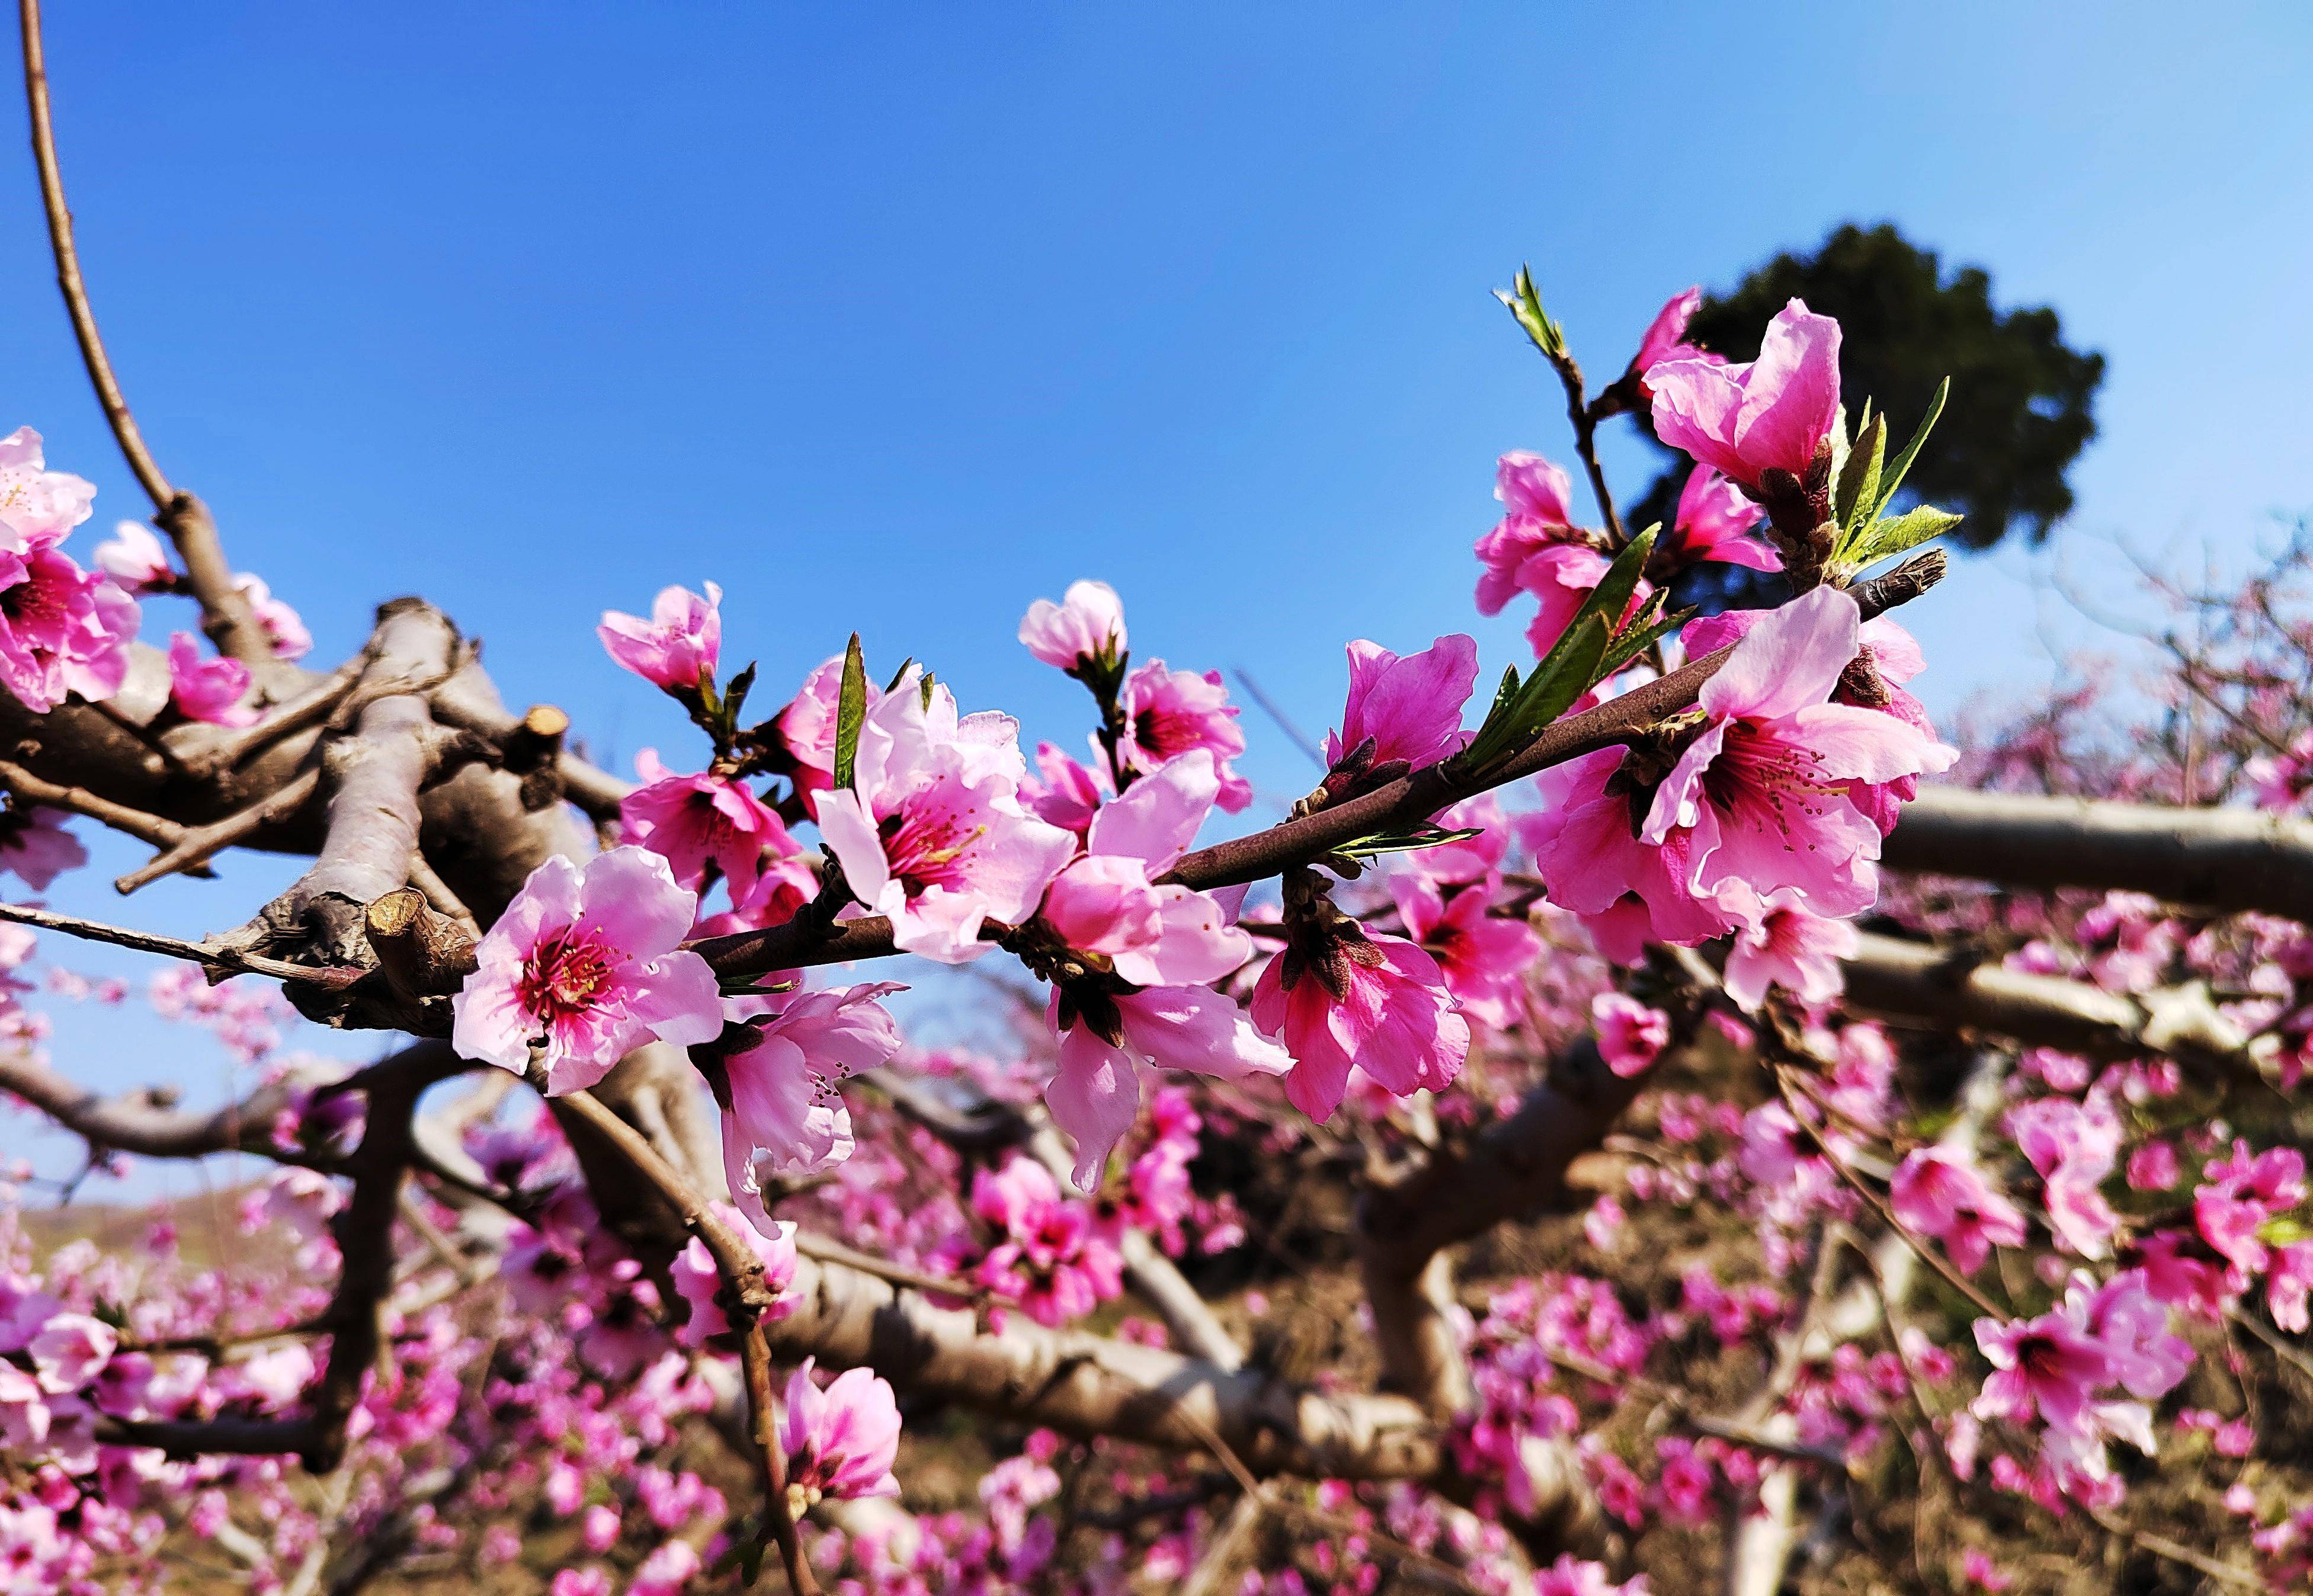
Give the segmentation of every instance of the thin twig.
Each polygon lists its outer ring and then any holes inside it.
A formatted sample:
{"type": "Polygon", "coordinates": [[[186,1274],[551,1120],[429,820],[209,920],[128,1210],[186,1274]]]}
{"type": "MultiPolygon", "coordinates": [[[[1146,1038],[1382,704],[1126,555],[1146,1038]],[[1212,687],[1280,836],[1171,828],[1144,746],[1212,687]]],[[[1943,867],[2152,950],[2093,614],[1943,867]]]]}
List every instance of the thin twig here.
{"type": "Polygon", "coordinates": [[[1271,697],[1247,669],[1238,665],[1232,671],[1248,697],[1267,714],[1295,748],[1304,754],[1321,769],[1326,768],[1326,762],[1317,745],[1308,738],[1271,697]]]}
{"type": "Polygon", "coordinates": [[[318,765],[303,770],[273,794],[222,820],[205,826],[185,829],[175,844],[143,866],[116,880],[115,889],[125,896],[155,881],[206,864],[214,855],[269,826],[286,820],[312,798],[321,776],[318,765]]]}
{"type": "Polygon", "coordinates": [[[118,926],[25,906],[0,903],[0,919],[88,940],[189,961],[231,973],[250,973],[281,980],[343,987],[366,972],[345,967],[301,965],[272,958],[217,948],[182,939],[118,926]]]}
{"type": "Polygon", "coordinates": [[[24,802],[49,806],[84,816],[160,848],[172,847],[180,841],[189,829],[175,821],[124,805],[81,787],[48,782],[13,762],[0,761],[0,785],[24,802]]]}

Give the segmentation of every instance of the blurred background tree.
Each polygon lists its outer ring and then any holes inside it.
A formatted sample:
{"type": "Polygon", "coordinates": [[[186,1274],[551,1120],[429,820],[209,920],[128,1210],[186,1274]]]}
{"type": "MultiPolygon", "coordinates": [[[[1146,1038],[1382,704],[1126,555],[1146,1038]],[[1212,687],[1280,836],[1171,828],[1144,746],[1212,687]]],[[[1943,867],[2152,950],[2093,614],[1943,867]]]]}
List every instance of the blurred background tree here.
{"type": "MultiPolygon", "coordinates": [[[[2018,533],[2037,544],[2074,505],[2066,474],[2097,431],[2093,406],[2106,368],[2103,355],[2067,346],[2057,312],[2045,305],[2001,311],[1992,303],[1990,275],[1977,267],[1962,267],[1947,277],[1938,256],[1885,223],[1871,228],[1841,225],[1811,254],[1783,253],[1748,274],[1729,294],[1707,296],[1689,330],[1689,340],[1738,362],[1755,359],[1767,322],[1794,296],[1842,324],[1842,385],[1851,415],[1867,395],[1888,416],[1894,441],[1908,438],[1946,373],[1957,399],[1939,421],[1935,447],[1924,454],[1907,482],[1906,495],[1965,514],[1949,542],[1980,551],[2018,533]]],[[[1632,527],[1668,520],[1690,466],[1682,455],[1655,482],[1627,518],[1632,527]]],[[[1714,605],[1772,601],[1756,573],[1716,566],[1737,579],[1737,588],[1692,596],[1714,605]]]]}

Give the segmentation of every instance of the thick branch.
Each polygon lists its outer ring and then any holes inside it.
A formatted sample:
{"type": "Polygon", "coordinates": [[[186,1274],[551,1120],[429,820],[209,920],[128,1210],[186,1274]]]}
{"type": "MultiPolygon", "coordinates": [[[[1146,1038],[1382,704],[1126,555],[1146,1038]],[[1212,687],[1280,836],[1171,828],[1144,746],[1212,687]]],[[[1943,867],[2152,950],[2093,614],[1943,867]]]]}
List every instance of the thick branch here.
{"type": "Polygon", "coordinates": [[[2246,810],[2186,808],[1928,787],[1909,805],[1884,847],[1884,863],[1901,870],[1990,880],[2015,887],[2132,890],[2175,903],[2229,910],[2257,910],[2313,923],[2313,822],[2246,810]]]}

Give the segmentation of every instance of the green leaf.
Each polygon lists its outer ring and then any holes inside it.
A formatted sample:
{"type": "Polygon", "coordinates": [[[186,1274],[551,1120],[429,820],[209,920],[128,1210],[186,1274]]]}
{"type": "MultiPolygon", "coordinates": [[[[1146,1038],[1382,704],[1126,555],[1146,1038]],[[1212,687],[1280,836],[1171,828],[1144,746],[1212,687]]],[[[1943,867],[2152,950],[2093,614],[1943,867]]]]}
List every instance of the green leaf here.
{"type": "Polygon", "coordinates": [[[1882,475],[1875,499],[1868,513],[1859,519],[1865,526],[1878,519],[1881,513],[1895,495],[1938,420],[1948,397],[1949,381],[1948,376],[1940,381],[1924,418],[1911,442],[1882,475]]]}
{"type": "Polygon", "coordinates": [[[1605,617],[1610,632],[1619,628],[1631,600],[1643,576],[1648,559],[1661,530],[1658,522],[1637,533],[1619,554],[1596,588],[1589,594],[1577,616],[1597,613],[1605,617]]]}
{"type": "Polygon", "coordinates": [[[1567,352],[1561,327],[1547,316],[1538,298],[1528,267],[1521,265],[1512,292],[1495,291],[1497,299],[1508,309],[1537,348],[1552,360],[1563,358],[1567,352]]]}
{"type": "Polygon", "coordinates": [[[832,782],[838,791],[852,786],[857,745],[866,711],[866,671],[859,636],[855,631],[849,639],[840,685],[832,782]]]}
{"type": "Polygon", "coordinates": [[[1923,504],[1900,516],[1878,520],[1857,532],[1832,563],[1839,569],[1851,574],[1889,557],[1900,554],[1948,531],[1960,523],[1964,516],[1923,504]]]}
{"type": "Polygon", "coordinates": [[[725,694],[720,711],[720,718],[726,738],[734,731],[745,700],[756,679],[757,668],[755,662],[751,662],[732,680],[725,694]]]}
{"type": "Polygon", "coordinates": [[[896,690],[901,681],[904,680],[909,669],[915,663],[911,656],[902,661],[901,665],[890,681],[883,690],[887,695],[896,690]]]}
{"type": "Polygon", "coordinates": [[[1681,627],[1696,613],[1692,607],[1667,615],[1667,593],[1658,590],[1621,631],[1612,638],[1600,662],[1596,681],[1613,675],[1637,656],[1681,627]]]}
{"type": "Polygon", "coordinates": [[[1877,504],[1877,493],[1884,465],[1886,436],[1884,415],[1868,419],[1834,480],[1834,517],[1839,525],[1851,530],[1862,524],[1864,506],[1877,504]]]}
{"type": "Polygon", "coordinates": [[[928,712],[933,700],[936,676],[931,672],[926,671],[919,680],[920,706],[928,712]]]}
{"type": "Polygon", "coordinates": [[[1385,854],[1417,851],[1469,839],[1482,835],[1483,828],[1471,828],[1448,830],[1434,827],[1424,827],[1412,831],[1402,833],[1379,833],[1356,839],[1333,849],[1332,853],[1355,858],[1369,857],[1385,854]]]}

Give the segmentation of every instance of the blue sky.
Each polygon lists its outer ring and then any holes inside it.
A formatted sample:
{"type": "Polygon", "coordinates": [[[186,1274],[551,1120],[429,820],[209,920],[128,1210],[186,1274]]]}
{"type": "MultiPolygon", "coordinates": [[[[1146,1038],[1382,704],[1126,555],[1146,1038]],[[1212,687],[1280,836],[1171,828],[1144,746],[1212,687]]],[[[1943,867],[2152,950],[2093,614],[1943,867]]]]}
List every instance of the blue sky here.
{"type": "MultiPolygon", "coordinates": [[[[1081,696],[1011,642],[1026,601],[1095,574],[1123,592],[1138,656],[1251,671],[1312,733],[1337,709],[1348,637],[1404,648],[1473,629],[1493,671],[1519,654],[1517,622],[1474,618],[1469,541],[1491,520],[1491,461],[1504,448],[1568,449],[1549,375],[1488,294],[1526,260],[1594,373],[1617,370],[1658,303],[1852,220],[1881,220],[1992,274],[2001,302],[2054,304],[2071,341],[2108,355],[2100,439],[2074,473],[2081,507],[2045,555],[1979,559],[1915,612],[1934,706],[2045,681],[2048,642],[2088,635],[2047,590],[2057,563],[2106,588],[2116,534],[2180,558],[2238,549],[2277,512],[2313,506],[2298,402],[2313,332],[2303,284],[2313,239],[2313,22],[2302,7],[2115,5],[822,7],[599,4],[156,6],[75,0],[48,21],[61,148],[93,295],[129,397],[164,468],[215,506],[232,556],[301,608],[330,660],[358,645],[379,599],[423,592],[479,636],[509,698],[559,701],[602,753],[682,745],[673,716],[602,658],[590,630],[604,606],[641,609],[665,582],[725,583],[728,662],[761,659],[769,702],[857,627],[874,661],[928,660],[972,706],[1013,708],[1034,736],[1082,737],[1081,696]]],[[[28,154],[0,139],[0,284],[9,416],[48,434],[51,460],[100,483],[98,526],[144,508],[101,425],[54,294],[28,154]]],[[[224,884],[167,883],[123,906],[104,883],[123,852],[109,846],[60,905],[190,934],[239,918],[286,875],[276,862],[232,860],[224,884]]],[[[102,1082],[151,1077],[152,1025],[65,1013],[57,1049],[102,1082]]],[[[1302,759],[1251,709],[1249,773],[1280,803],[1307,785],[1302,759]]],[[[1617,433],[1608,460],[1635,494],[1652,460],[1617,433]]]]}

